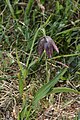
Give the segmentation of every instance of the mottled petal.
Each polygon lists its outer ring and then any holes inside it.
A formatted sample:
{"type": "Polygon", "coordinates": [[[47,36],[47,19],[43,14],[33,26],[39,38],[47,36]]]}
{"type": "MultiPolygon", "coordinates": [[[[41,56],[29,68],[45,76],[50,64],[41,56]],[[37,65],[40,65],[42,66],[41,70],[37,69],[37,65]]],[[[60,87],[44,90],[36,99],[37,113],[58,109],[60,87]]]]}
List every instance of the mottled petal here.
{"type": "Polygon", "coordinates": [[[50,58],[52,57],[50,50],[47,50],[46,53],[49,59],[50,58]]]}
{"type": "Polygon", "coordinates": [[[47,42],[44,44],[44,48],[49,59],[50,57],[51,59],[53,52],[53,47],[54,46],[50,45],[51,44],[47,42]]]}
{"type": "Polygon", "coordinates": [[[58,54],[59,52],[59,50],[54,41],[52,42],[54,49],[55,49],[58,54]]]}
{"type": "Polygon", "coordinates": [[[44,46],[43,48],[40,44],[38,47],[38,53],[40,56],[43,52],[44,50],[44,46]]]}
{"type": "Polygon", "coordinates": [[[54,46],[50,45],[50,51],[52,57],[53,51],[53,47],[54,46]]]}
{"type": "Polygon", "coordinates": [[[57,52],[59,53],[59,50],[55,43],[52,39],[51,37],[47,36],[46,37],[48,42],[53,45],[53,47],[56,51],[57,52]]]}
{"type": "Polygon", "coordinates": [[[44,49],[44,38],[43,38],[39,40],[38,45],[38,54],[41,55],[43,53],[44,49]]]}

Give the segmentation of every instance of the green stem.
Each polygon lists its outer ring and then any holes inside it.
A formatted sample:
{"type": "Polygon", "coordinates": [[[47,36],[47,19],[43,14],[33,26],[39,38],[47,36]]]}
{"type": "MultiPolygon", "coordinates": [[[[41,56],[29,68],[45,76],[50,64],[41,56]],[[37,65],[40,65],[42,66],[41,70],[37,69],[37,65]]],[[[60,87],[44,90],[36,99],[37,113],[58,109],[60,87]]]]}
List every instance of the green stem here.
{"type": "Polygon", "coordinates": [[[27,60],[26,67],[28,68],[29,61],[32,53],[35,41],[37,36],[40,29],[40,28],[36,31],[33,41],[29,55],[27,60]]]}

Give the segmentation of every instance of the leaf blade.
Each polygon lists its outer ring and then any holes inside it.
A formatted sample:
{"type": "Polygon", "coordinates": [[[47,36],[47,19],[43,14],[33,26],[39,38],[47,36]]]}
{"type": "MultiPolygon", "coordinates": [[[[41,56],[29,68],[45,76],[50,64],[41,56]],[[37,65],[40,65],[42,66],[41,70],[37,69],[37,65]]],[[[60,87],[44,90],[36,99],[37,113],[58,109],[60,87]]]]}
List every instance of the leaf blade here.
{"type": "Polygon", "coordinates": [[[38,90],[33,100],[33,105],[36,106],[39,100],[46,96],[46,95],[49,91],[51,87],[55,87],[54,86],[59,80],[62,75],[64,75],[64,74],[67,70],[67,68],[63,69],[62,69],[60,73],[58,75],[57,74],[55,78],[44,85],[38,90]]]}
{"type": "Polygon", "coordinates": [[[56,93],[58,93],[61,92],[59,93],[64,92],[73,92],[77,94],[80,94],[80,92],[74,89],[69,88],[65,87],[54,87],[56,88],[52,88],[54,89],[47,94],[56,93]]]}

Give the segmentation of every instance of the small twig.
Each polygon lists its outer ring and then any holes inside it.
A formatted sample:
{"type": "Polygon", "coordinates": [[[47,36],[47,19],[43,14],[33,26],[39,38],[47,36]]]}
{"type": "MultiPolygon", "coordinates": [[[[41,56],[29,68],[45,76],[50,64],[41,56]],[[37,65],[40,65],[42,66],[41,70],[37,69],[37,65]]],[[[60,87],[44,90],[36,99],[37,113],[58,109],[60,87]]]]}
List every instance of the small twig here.
{"type": "Polygon", "coordinates": [[[65,64],[61,62],[57,61],[54,61],[57,63],[65,67],[69,68],[70,67],[65,64]]]}
{"type": "Polygon", "coordinates": [[[28,4],[24,2],[20,2],[15,5],[17,5],[22,7],[26,7],[27,5],[28,4]]]}
{"type": "Polygon", "coordinates": [[[5,11],[7,6],[5,6],[5,7],[1,13],[0,14],[1,15],[3,15],[4,11],[5,11]]]}

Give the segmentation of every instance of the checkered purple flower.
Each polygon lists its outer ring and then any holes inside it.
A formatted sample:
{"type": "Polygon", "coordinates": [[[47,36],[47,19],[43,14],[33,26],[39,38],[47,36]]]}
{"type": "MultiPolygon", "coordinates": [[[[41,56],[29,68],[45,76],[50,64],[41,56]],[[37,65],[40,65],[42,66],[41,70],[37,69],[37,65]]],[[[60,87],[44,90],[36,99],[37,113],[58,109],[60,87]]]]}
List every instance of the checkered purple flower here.
{"type": "Polygon", "coordinates": [[[57,47],[55,43],[52,39],[52,38],[48,36],[45,36],[41,38],[40,39],[38,43],[38,53],[40,56],[43,52],[45,50],[48,57],[49,58],[51,58],[54,50],[56,50],[57,53],[59,53],[58,47],[57,47]]]}

